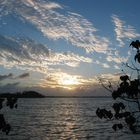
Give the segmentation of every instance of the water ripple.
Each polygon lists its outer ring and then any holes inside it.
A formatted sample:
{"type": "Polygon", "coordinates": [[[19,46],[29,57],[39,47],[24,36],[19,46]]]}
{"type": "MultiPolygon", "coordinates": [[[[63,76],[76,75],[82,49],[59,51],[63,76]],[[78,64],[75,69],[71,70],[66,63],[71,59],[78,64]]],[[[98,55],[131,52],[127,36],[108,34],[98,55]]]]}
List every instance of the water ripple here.
{"type": "Polygon", "coordinates": [[[6,113],[6,117],[9,123],[11,123],[13,129],[8,137],[0,133],[0,140],[56,140],[110,140],[114,139],[121,140],[125,139],[132,140],[139,140],[140,135],[134,135],[130,133],[118,132],[120,133],[114,133],[112,129],[112,124],[106,121],[99,120],[96,116],[95,113],[96,108],[101,106],[104,107],[104,106],[108,107],[111,103],[110,99],[97,99],[91,98],[93,99],[67,98],[48,98],[50,99],[44,98],[46,99],[20,99],[18,102],[19,106],[17,110],[13,110],[6,113]]]}

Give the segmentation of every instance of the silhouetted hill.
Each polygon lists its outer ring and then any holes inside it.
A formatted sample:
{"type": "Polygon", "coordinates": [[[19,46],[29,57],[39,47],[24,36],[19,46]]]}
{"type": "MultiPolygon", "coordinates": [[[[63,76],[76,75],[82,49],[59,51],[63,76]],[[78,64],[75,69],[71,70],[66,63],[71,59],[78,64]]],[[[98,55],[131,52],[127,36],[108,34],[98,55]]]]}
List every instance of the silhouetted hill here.
{"type": "Polygon", "coordinates": [[[0,94],[0,98],[14,97],[19,98],[44,98],[45,96],[35,91],[25,91],[21,93],[20,92],[16,93],[2,93],[0,94]]]}

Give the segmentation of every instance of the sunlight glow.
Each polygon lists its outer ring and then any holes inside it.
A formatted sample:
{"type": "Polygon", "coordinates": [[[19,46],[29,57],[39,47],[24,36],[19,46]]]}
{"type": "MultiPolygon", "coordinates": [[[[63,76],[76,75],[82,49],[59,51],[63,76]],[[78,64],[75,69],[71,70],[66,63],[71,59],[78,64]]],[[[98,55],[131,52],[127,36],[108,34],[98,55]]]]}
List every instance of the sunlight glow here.
{"type": "Polygon", "coordinates": [[[76,79],[78,78],[70,75],[66,75],[61,77],[60,78],[58,82],[59,84],[60,85],[67,89],[72,89],[76,87],[76,86],[80,84],[78,79],[76,79]]]}
{"type": "Polygon", "coordinates": [[[74,77],[68,77],[70,78],[67,77],[62,79],[61,80],[61,84],[64,85],[73,85],[78,84],[78,82],[76,78],[74,77]]]}

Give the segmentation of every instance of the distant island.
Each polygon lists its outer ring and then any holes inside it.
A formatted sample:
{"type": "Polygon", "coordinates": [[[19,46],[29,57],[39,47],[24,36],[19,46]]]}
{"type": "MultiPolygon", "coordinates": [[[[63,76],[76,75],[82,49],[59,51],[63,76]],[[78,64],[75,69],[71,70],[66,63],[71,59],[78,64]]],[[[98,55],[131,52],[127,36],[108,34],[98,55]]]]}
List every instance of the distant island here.
{"type": "Polygon", "coordinates": [[[45,96],[35,91],[23,91],[25,92],[20,93],[22,92],[12,93],[2,93],[0,94],[0,98],[14,97],[19,98],[44,98],[45,96]]]}

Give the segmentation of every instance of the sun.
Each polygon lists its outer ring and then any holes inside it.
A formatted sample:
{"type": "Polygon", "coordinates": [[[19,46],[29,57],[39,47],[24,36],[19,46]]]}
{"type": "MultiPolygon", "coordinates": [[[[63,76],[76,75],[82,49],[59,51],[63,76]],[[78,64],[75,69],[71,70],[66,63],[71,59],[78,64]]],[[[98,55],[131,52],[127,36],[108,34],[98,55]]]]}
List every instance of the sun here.
{"type": "Polygon", "coordinates": [[[62,80],[62,84],[65,85],[73,85],[77,84],[77,80],[75,78],[71,78],[67,79],[69,78],[65,78],[63,79],[62,80]]]}
{"type": "Polygon", "coordinates": [[[68,76],[62,76],[59,80],[59,84],[63,87],[69,89],[74,89],[78,84],[79,86],[79,82],[77,78],[78,77],[74,77],[70,75],[66,75],[68,76]]]}

